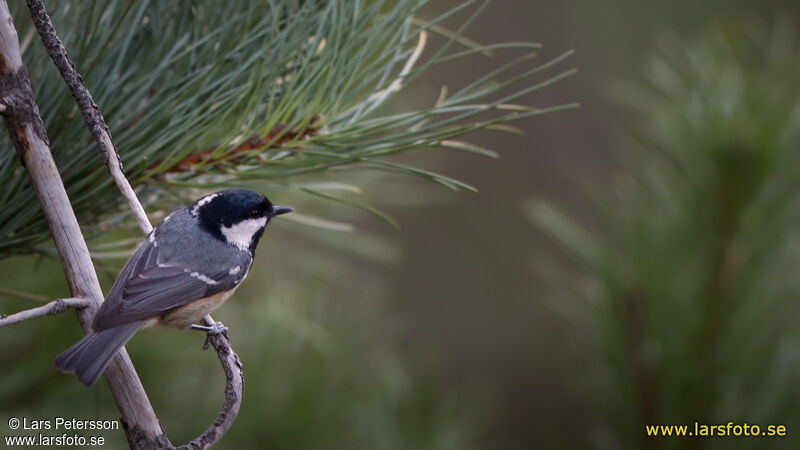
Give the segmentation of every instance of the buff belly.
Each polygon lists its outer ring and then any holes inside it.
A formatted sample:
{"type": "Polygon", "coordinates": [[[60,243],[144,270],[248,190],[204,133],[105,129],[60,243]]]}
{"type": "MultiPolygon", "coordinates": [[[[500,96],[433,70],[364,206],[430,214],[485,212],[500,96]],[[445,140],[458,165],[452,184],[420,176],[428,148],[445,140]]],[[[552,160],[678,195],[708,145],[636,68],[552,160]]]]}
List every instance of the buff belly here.
{"type": "Polygon", "coordinates": [[[223,292],[197,300],[184,306],[174,309],[162,315],[159,321],[159,325],[182,329],[190,328],[193,323],[199,322],[204,317],[209,314],[220,306],[231,296],[235,289],[225,292],[223,292]]]}

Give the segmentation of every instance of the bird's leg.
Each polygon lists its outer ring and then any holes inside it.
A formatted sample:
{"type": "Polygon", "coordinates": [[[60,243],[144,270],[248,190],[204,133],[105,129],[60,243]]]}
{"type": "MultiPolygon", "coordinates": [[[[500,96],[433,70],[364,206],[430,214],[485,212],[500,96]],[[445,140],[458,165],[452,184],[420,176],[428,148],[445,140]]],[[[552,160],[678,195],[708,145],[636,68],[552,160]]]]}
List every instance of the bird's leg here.
{"type": "Polygon", "coordinates": [[[199,325],[197,324],[192,324],[191,327],[192,330],[204,331],[207,335],[203,345],[204,350],[208,349],[209,345],[209,340],[212,335],[221,334],[226,334],[230,330],[221,322],[216,321],[212,326],[199,325]]]}

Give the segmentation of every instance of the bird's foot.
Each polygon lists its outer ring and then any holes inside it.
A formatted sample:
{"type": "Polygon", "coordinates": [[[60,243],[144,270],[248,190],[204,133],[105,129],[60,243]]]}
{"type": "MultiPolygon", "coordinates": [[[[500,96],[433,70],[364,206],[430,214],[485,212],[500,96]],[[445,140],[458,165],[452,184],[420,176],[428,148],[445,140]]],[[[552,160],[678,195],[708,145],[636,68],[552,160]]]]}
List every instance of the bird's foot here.
{"type": "Polygon", "coordinates": [[[191,329],[206,332],[206,338],[202,348],[205,350],[209,348],[210,342],[210,337],[213,335],[222,334],[226,334],[230,330],[221,322],[215,322],[212,326],[208,326],[195,324],[192,324],[191,329]]]}

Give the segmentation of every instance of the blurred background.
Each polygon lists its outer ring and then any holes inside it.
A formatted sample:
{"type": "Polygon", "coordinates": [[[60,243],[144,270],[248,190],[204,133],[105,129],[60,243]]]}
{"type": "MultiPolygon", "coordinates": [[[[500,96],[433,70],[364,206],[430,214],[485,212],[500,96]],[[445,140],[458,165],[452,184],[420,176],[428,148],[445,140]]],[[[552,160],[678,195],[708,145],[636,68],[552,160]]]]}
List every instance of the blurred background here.
{"type": "MultiPolygon", "coordinates": [[[[642,448],[798,448],[800,351],[797,316],[798,215],[800,208],[800,39],[797,1],[565,1],[503,0],[492,3],[468,30],[468,37],[482,43],[533,41],[543,43],[543,59],[575,49],[569,63],[579,74],[525,98],[523,103],[537,108],[579,101],[580,109],[537,116],[516,124],[526,135],[480,132],[468,140],[501,153],[499,160],[441,150],[397,158],[477,186],[479,193],[452,192],[425,180],[368,172],[359,175],[368,200],[397,220],[398,227],[328,202],[271,194],[272,200],[356,224],[356,233],[326,231],[277,220],[263,238],[254,270],[235,298],[214,315],[231,328],[231,339],[244,364],[246,381],[243,411],[219,448],[507,449],[642,448]],[[647,438],[644,424],[709,423],[785,424],[789,435],[781,438],[647,438]]],[[[0,329],[0,416],[117,417],[113,401],[102,382],[88,389],[54,370],[51,359],[81,335],[71,313],[0,329]]],[[[172,442],[191,440],[212,421],[222,400],[223,376],[212,353],[200,351],[202,336],[170,330],[153,330],[137,335],[127,347],[172,442]]],[[[482,56],[430,70],[387,108],[399,109],[435,101],[443,84],[454,90],[487,73],[482,56]]],[[[4,288],[50,296],[62,295],[65,286],[56,260],[16,256],[0,261],[4,288]]],[[[454,0],[440,0],[427,6],[419,16],[432,19],[460,3],[454,0]]],[[[103,286],[109,287],[123,259],[116,258],[101,268],[103,286]]],[[[31,300],[2,299],[2,312],[25,308],[31,300]]],[[[457,14],[443,24],[455,28],[465,19],[457,14]]],[[[108,436],[113,446],[124,446],[124,436],[108,436]]]]}

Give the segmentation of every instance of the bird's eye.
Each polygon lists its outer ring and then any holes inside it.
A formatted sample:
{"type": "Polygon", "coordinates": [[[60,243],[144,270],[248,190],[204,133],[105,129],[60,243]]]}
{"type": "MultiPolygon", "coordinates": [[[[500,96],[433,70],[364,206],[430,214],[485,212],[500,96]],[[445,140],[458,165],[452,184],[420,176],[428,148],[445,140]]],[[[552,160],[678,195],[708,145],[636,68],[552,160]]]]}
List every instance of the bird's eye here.
{"type": "Polygon", "coordinates": [[[255,218],[260,216],[260,211],[257,209],[254,209],[249,212],[250,217],[255,218]]]}

